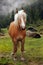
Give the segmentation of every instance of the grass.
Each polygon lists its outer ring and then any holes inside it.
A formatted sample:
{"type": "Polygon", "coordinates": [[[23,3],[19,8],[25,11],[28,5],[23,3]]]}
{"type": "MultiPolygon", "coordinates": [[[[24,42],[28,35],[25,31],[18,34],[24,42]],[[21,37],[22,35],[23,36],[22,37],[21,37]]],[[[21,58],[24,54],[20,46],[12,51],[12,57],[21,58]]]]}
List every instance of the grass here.
{"type": "Polygon", "coordinates": [[[5,65],[3,64],[9,63],[11,65],[36,65],[40,64],[40,65],[42,64],[43,65],[42,63],[43,61],[43,35],[42,37],[38,39],[26,37],[25,42],[25,51],[26,51],[24,55],[24,56],[26,60],[27,61],[22,62],[21,60],[20,62],[20,57],[21,51],[20,53],[20,48],[19,48],[17,53],[18,59],[17,61],[12,61],[14,60],[10,57],[7,56],[11,56],[10,55],[13,50],[13,44],[11,39],[8,35],[8,31],[5,29],[3,29],[7,35],[5,36],[7,37],[1,38],[0,39],[0,56],[4,55],[4,57],[1,57],[0,60],[0,65],[5,65]],[[40,63],[41,61],[41,64],[40,63]]]}

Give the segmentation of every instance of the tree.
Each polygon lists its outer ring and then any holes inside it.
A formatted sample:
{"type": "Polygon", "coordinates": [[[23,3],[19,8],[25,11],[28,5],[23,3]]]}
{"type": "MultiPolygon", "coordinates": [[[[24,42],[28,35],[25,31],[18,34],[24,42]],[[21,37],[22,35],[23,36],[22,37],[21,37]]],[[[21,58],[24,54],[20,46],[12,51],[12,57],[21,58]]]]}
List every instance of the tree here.
{"type": "Polygon", "coordinates": [[[11,14],[11,21],[14,21],[14,9],[11,14]]]}

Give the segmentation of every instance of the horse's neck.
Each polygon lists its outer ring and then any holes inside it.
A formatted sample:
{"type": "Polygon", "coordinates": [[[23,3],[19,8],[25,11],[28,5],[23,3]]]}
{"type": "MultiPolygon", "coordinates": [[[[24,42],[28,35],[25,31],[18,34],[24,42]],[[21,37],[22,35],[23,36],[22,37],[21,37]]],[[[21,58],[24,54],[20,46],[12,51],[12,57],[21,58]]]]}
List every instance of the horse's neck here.
{"type": "Polygon", "coordinates": [[[18,22],[19,21],[14,21],[14,24],[19,32],[20,28],[18,22]]]}
{"type": "Polygon", "coordinates": [[[14,24],[18,26],[18,21],[14,21],[14,24]]]}

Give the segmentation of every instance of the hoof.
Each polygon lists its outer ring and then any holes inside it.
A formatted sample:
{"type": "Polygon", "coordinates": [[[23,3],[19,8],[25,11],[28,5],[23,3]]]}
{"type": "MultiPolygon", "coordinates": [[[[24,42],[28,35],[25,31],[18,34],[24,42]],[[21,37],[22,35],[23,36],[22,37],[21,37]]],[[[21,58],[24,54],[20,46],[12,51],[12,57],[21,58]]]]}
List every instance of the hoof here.
{"type": "Polygon", "coordinates": [[[22,57],[21,60],[22,61],[26,60],[22,57]]]}
{"type": "Polygon", "coordinates": [[[15,61],[18,59],[16,58],[12,59],[15,61]]]}
{"type": "Polygon", "coordinates": [[[25,49],[24,52],[25,53],[26,53],[25,49]]]}
{"type": "Polygon", "coordinates": [[[12,51],[11,56],[15,54],[13,53],[12,51]]]}

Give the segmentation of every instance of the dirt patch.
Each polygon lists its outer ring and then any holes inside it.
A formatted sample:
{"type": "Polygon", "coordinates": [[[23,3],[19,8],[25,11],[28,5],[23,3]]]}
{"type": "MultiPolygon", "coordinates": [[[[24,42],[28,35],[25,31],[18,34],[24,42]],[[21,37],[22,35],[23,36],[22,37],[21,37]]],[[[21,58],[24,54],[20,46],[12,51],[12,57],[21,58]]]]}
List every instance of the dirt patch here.
{"type": "Polygon", "coordinates": [[[0,63],[0,65],[13,65],[10,63],[6,63],[4,64],[0,63]]]}
{"type": "Polygon", "coordinates": [[[33,61],[28,63],[30,64],[28,65],[37,65],[39,64],[33,61]]]}
{"type": "Polygon", "coordinates": [[[8,38],[9,36],[7,32],[6,34],[0,33],[0,38],[4,39],[2,38],[8,38]]]}
{"type": "Polygon", "coordinates": [[[4,33],[0,33],[0,36],[5,36],[5,34],[4,33]]]}

